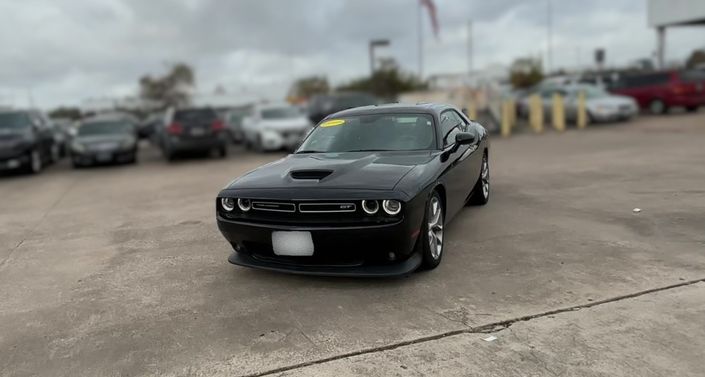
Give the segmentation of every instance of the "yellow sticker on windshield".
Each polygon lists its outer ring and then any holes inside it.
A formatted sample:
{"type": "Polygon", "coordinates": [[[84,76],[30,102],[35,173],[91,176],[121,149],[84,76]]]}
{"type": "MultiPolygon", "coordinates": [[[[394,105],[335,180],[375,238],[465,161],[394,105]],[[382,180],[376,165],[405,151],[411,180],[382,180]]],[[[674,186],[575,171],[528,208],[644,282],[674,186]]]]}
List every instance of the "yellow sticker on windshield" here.
{"type": "Polygon", "coordinates": [[[320,127],[331,127],[343,125],[345,122],[345,120],[339,119],[335,119],[333,120],[329,120],[323,123],[322,123],[320,127]]]}

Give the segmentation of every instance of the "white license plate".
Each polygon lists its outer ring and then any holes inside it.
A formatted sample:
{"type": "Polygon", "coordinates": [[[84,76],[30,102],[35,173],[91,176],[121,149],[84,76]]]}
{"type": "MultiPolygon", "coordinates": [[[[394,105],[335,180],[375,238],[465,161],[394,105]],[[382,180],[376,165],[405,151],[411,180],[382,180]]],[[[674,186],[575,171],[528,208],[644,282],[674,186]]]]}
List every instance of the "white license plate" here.
{"type": "Polygon", "coordinates": [[[300,231],[274,231],[272,234],[272,241],[273,251],[275,255],[284,256],[311,256],[314,252],[314,247],[311,234],[310,232],[300,231]]]}
{"type": "Polygon", "coordinates": [[[205,130],[202,128],[193,128],[190,130],[190,134],[193,136],[201,136],[205,135],[205,130]]]}

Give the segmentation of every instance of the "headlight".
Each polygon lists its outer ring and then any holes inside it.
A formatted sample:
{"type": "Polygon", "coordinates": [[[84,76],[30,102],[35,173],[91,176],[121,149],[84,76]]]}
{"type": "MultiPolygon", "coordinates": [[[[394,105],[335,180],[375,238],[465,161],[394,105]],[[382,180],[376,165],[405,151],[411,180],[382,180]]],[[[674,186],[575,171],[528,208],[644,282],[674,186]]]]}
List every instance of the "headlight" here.
{"type": "Polygon", "coordinates": [[[382,205],[385,212],[390,215],[396,215],[400,213],[401,209],[401,204],[399,201],[395,200],[384,200],[382,205]]]}
{"type": "Polygon", "coordinates": [[[74,151],[78,152],[82,152],[85,151],[85,146],[82,144],[78,142],[73,142],[71,145],[71,149],[74,151]]]}
{"type": "Polygon", "coordinates": [[[241,198],[237,200],[238,208],[244,212],[245,212],[249,211],[251,208],[251,203],[250,199],[243,199],[241,198]]]}
{"type": "Polygon", "coordinates": [[[369,214],[370,216],[378,212],[379,206],[378,202],[375,200],[363,200],[362,203],[362,207],[365,213],[369,214]]]}
{"type": "Polygon", "coordinates": [[[221,206],[225,211],[230,212],[234,210],[235,206],[235,200],[232,198],[221,198],[221,206]]]}

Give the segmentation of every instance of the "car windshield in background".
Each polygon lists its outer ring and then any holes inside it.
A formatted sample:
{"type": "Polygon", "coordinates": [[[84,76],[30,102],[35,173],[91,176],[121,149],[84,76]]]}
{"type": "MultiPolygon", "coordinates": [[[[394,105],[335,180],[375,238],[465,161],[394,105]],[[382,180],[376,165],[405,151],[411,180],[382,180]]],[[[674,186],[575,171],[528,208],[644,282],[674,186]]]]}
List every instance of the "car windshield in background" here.
{"type": "Polygon", "coordinates": [[[216,119],[217,115],[214,110],[210,109],[194,109],[190,110],[182,110],[176,111],[174,116],[174,120],[178,122],[187,122],[200,121],[207,122],[212,121],[216,119]]]}
{"type": "Polygon", "coordinates": [[[303,116],[301,112],[297,107],[282,107],[280,108],[273,108],[263,109],[261,112],[263,119],[280,119],[295,118],[303,116]]]}
{"type": "Polygon", "coordinates": [[[112,135],[127,134],[133,132],[133,126],[129,123],[117,121],[96,122],[84,123],[78,130],[78,136],[89,136],[112,135]]]}
{"type": "Polygon", "coordinates": [[[606,97],[612,95],[605,90],[599,87],[593,86],[586,86],[584,87],[580,87],[575,90],[574,93],[576,95],[581,92],[585,92],[586,98],[601,98],[606,97]]]}
{"type": "Polygon", "coordinates": [[[30,122],[29,118],[25,113],[19,112],[8,112],[6,113],[0,113],[0,129],[7,130],[17,130],[25,128],[30,126],[30,122]]]}
{"type": "Polygon", "coordinates": [[[335,152],[368,151],[390,151],[423,150],[435,149],[435,134],[432,117],[426,114],[373,114],[325,120],[315,128],[296,153],[335,152]]]}

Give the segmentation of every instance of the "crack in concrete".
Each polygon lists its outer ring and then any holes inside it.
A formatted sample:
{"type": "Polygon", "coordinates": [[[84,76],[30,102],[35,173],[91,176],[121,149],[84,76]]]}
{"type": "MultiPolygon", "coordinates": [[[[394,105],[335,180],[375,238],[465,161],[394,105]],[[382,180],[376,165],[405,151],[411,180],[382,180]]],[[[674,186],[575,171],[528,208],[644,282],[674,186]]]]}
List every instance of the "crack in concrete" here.
{"type": "Polygon", "coordinates": [[[454,330],[432,335],[365,349],[349,352],[272,369],[265,371],[243,375],[240,377],[259,377],[277,374],[281,375],[286,372],[306,367],[358,356],[388,351],[411,345],[419,344],[454,336],[465,334],[488,334],[498,332],[509,328],[515,323],[528,321],[557,314],[575,311],[638,297],[650,294],[705,282],[705,278],[701,278],[661,287],[639,291],[606,299],[568,307],[561,308],[543,312],[490,323],[480,326],[454,330]]]}

